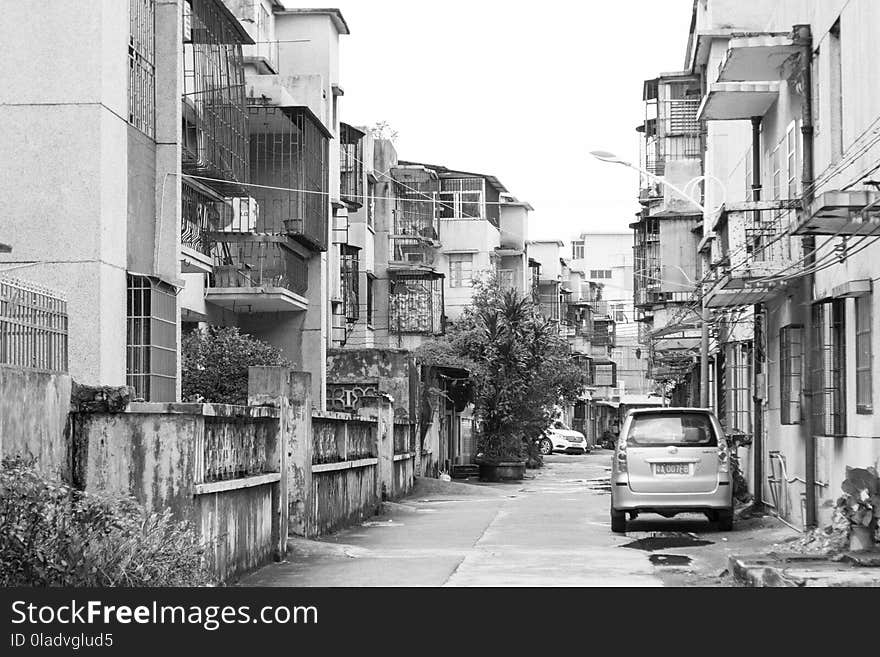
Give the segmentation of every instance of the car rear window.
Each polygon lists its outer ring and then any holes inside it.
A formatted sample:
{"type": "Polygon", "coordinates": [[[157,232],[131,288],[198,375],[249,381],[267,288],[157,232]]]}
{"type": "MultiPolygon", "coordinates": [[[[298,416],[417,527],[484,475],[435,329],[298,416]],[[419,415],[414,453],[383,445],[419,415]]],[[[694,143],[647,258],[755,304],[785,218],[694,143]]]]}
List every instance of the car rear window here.
{"type": "Polygon", "coordinates": [[[627,444],[635,446],[717,446],[717,438],[710,419],[706,413],[680,413],[644,414],[633,416],[627,439],[627,444]]]}

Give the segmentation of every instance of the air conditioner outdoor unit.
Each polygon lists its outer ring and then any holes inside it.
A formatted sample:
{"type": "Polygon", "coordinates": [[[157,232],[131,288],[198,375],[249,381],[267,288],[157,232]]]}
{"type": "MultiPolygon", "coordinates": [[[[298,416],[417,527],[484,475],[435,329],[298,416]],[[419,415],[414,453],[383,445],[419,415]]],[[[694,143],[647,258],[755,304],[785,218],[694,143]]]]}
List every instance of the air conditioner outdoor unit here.
{"type": "Polygon", "coordinates": [[[225,232],[255,232],[259,209],[256,199],[249,197],[235,197],[226,199],[231,208],[231,213],[227,218],[227,224],[221,229],[225,232]]]}
{"type": "Polygon", "coordinates": [[[405,254],[406,256],[406,262],[410,263],[414,263],[425,264],[425,256],[424,252],[418,251],[413,251],[405,254]]]}

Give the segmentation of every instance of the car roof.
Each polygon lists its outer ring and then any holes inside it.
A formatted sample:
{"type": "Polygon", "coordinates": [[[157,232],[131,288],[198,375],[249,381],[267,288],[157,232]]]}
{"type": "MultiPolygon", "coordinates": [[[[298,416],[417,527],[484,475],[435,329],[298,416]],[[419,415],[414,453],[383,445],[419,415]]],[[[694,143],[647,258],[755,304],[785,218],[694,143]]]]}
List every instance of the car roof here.
{"type": "Polygon", "coordinates": [[[714,414],[713,410],[708,408],[688,407],[653,407],[649,408],[630,409],[629,413],[631,415],[648,414],[654,414],[666,412],[672,413],[691,412],[714,414]]]}

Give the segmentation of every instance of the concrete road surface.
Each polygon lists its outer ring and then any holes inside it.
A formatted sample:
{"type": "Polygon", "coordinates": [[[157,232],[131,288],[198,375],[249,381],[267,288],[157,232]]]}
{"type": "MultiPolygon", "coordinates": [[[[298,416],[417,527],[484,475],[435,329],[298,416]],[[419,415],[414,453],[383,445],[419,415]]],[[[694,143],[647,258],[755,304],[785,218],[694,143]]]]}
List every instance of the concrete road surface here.
{"type": "Polygon", "coordinates": [[[732,533],[722,533],[701,515],[664,519],[658,516],[644,516],[629,524],[626,536],[610,533],[608,479],[611,452],[601,450],[585,456],[559,455],[547,457],[544,469],[527,472],[527,481],[508,484],[449,483],[421,479],[414,495],[398,503],[386,503],[383,513],[358,526],[317,541],[292,538],[287,562],[271,565],[239,582],[249,586],[429,586],[622,586],[626,587],[681,586],[729,586],[731,579],[725,570],[730,553],[749,553],[794,535],[793,531],[771,518],[739,522],[732,533]],[[648,544],[622,547],[640,539],[651,539],[648,544]]]}

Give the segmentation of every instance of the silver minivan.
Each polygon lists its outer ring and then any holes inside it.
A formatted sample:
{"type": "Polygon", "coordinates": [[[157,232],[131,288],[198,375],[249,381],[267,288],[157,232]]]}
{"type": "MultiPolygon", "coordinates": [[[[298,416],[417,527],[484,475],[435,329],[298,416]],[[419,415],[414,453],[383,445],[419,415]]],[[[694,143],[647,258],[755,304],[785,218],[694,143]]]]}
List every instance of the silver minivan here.
{"type": "Polygon", "coordinates": [[[686,512],[700,512],[719,524],[721,531],[732,530],[733,518],[732,479],[730,471],[730,449],[724,431],[717,418],[710,410],[694,408],[649,408],[629,411],[620,433],[613,456],[611,482],[611,527],[613,532],[626,532],[626,513],[633,519],[641,513],[655,513],[668,518],[686,512]]]}

